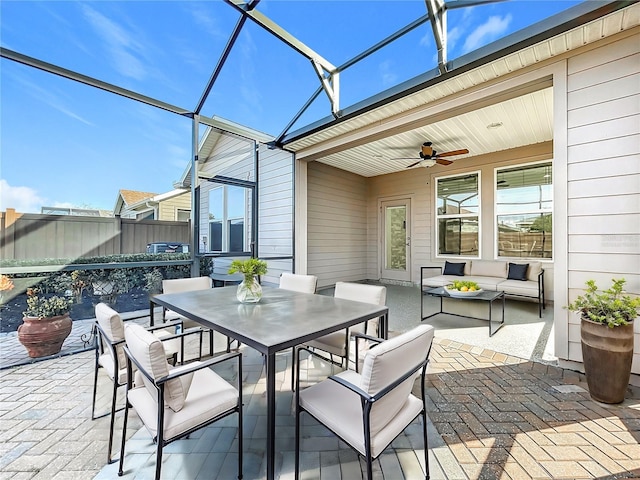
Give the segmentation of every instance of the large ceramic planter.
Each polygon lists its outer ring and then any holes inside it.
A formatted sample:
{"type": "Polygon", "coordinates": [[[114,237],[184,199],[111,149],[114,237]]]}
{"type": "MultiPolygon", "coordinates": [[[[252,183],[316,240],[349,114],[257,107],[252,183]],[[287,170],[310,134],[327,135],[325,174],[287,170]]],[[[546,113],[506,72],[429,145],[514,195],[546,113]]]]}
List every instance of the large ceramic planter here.
{"type": "Polygon", "coordinates": [[[633,321],[627,325],[610,328],[606,325],[594,322],[588,319],[582,318],[581,325],[581,333],[583,360],[590,396],[595,400],[604,403],[611,404],[622,403],[629,384],[633,355],[634,340],[633,321]]]}
{"type": "Polygon", "coordinates": [[[18,339],[27,350],[29,357],[35,358],[53,355],[59,353],[64,341],[70,333],[72,328],[72,321],[68,314],[59,316],[46,318],[28,317],[24,317],[22,325],[18,326],[18,339]]]}

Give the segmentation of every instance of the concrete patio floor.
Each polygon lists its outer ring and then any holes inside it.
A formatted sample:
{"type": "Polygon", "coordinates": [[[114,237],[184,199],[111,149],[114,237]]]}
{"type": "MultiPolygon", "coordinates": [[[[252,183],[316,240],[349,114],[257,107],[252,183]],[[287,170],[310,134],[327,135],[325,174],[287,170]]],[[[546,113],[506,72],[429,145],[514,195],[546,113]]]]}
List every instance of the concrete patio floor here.
{"type": "MultiPolygon", "coordinates": [[[[556,367],[547,347],[550,330],[550,308],[541,321],[534,306],[521,302],[508,303],[507,325],[489,339],[486,322],[444,315],[431,319],[437,330],[428,373],[429,447],[431,479],[640,478],[640,389],[630,386],[625,403],[607,406],[590,400],[582,374],[556,367]]],[[[117,464],[105,465],[109,418],[90,420],[94,352],[79,353],[0,370],[0,429],[3,438],[0,453],[0,479],[117,479],[117,464]]],[[[236,417],[232,416],[166,448],[163,466],[163,479],[234,479],[237,458],[236,417]]],[[[243,345],[245,426],[244,479],[264,478],[265,415],[263,357],[243,345]]],[[[303,478],[363,479],[361,463],[350,449],[314,421],[304,416],[303,438],[303,478]]],[[[420,422],[416,421],[375,463],[375,479],[424,478],[420,422]]],[[[280,479],[293,478],[293,432],[292,395],[289,389],[290,355],[278,355],[278,464],[276,468],[280,479]]],[[[130,419],[124,478],[129,479],[152,478],[154,466],[153,445],[134,414],[130,419]]],[[[419,309],[417,289],[389,286],[390,330],[399,332],[418,324],[419,309]]],[[[101,376],[99,411],[107,408],[110,392],[107,378],[101,376]]],[[[315,362],[309,372],[311,382],[330,373],[330,366],[315,362]]],[[[0,337],[1,353],[10,348],[11,337],[0,337]]],[[[123,415],[116,415],[116,444],[121,432],[123,415]]],[[[225,339],[216,335],[216,347],[222,350],[225,339]]],[[[233,378],[233,370],[220,370],[221,375],[233,378]]]]}

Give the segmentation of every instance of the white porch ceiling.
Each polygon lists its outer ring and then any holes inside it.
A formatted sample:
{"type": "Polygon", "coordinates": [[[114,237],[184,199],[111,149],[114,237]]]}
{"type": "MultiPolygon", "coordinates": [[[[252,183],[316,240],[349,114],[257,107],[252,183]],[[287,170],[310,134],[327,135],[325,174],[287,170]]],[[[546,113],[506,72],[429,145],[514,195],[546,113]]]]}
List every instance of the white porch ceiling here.
{"type": "Polygon", "coordinates": [[[387,174],[400,171],[419,160],[420,145],[427,141],[433,142],[433,148],[440,152],[444,152],[466,148],[470,153],[466,155],[454,156],[447,159],[455,161],[460,159],[552,140],[553,134],[553,118],[552,89],[549,87],[541,90],[417,128],[324,156],[317,161],[367,177],[387,174]],[[406,156],[410,159],[398,159],[406,156]]]}

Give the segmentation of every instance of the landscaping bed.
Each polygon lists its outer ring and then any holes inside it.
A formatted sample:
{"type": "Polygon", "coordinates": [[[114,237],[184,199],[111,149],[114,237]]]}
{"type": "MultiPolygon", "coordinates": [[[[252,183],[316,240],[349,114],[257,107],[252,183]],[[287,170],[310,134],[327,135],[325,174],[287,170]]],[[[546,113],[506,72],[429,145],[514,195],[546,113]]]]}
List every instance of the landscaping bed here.
{"type": "MultiPolygon", "coordinates": [[[[79,320],[95,318],[94,306],[103,301],[119,312],[128,312],[140,310],[147,310],[149,307],[149,296],[148,292],[141,288],[134,288],[130,292],[118,294],[116,298],[115,303],[111,304],[109,298],[97,295],[93,295],[86,291],[82,293],[81,302],[74,303],[70,312],[72,320],[79,320]]],[[[27,307],[27,295],[23,293],[12,298],[4,304],[0,306],[0,333],[14,332],[22,322],[23,313],[27,307]]]]}

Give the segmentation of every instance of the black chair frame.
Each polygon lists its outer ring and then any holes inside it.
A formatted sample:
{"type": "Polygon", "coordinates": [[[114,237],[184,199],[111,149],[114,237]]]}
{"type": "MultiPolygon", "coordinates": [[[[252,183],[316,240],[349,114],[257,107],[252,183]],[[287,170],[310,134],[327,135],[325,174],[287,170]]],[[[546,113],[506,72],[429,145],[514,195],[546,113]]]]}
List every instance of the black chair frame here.
{"type": "MultiPolygon", "coordinates": [[[[422,410],[412,421],[419,416],[422,415],[426,480],[430,479],[429,468],[426,405],[425,382],[430,350],[424,360],[373,396],[340,377],[331,376],[327,379],[337,382],[361,397],[365,446],[365,458],[367,469],[367,480],[373,480],[373,457],[371,452],[370,415],[374,403],[379,400],[421,369],[421,395],[423,404],[422,410]]],[[[299,379],[300,361],[296,366],[297,373],[296,378],[296,395],[295,412],[296,416],[295,445],[295,480],[299,479],[300,449],[300,414],[305,411],[314,418],[312,414],[301,407],[299,400],[299,379]]],[[[383,339],[355,333],[356,336],[379,342],[385,341],[383,339]]],[[[299,347],[298,351],[305,350],[311,355],[319,356],[306,347],[299,347]]],[[[325,426],[329,430],[350,446],[348,442],[337,433],[325,426]]]]}
{"type": "MultiPolygon", "coordinates": [[[[156,464],[155,479],[160,480],[162,461],[162,451],[165,446],[177,440],[187,437],[194,432],[234,413],[238,413],[238,479],[242,479],[243,447],[242,433],[243,429],[242,408],[242,354],[238,352],[228,353],[220,355],[177,372],[172,372],[168,375],[155,380],[133,357],[125,345],[124,349],[127,359],[127,382],[126,391],[127,397],[132,385],[133,365],[148,379],[155,384],[158,395],[158,402],[157,433],[153,440],[156,444],[156,464]],[[220,414],[215,417],[172,438],[163,438],[164,424],[164,412],[165,408],[164,399],[165,384],[168,381],[198,370],[209,367],[236,358],[238,361],[238,378],[237,389],[239,394],[237,403],[235,407],[220,414]]],[[[128,413],[131,406],[127,400],[124,417],[123,429],[118,476],[123,476],[124,459],[128,413]]]]}
{"type": "MultiPolygon", "coordinates": [[[[118,378],[119,369],[117,363],[117,347],[126,342],[123,340],[112,342],[96,320],[93,326],[95,354],[94,383],[92,401],[92,420],[98,419],[110,415],[110,431],[107,456],[107,463],[113,463],[118,460],[111,457],[114,432],[115,413],[122,411],[124,407],[116,408],[117,393],[117,389],[125,384],[119,383],[118,378]],[[100,355],[105,353],[104,346],[109,349],[111,356],[114,360],[114,373],[111,408],[109,411],[96,415],[95,410],[97,394],[97,385],[100,365],[98,363],[100,355]]],[[[195,329],[185,331],[183,335],[173,335],[160,339],[164,341],[180,337],[181,339],[181,356],[180,363],[184,363],[184,336],[192,334],[202,333],[195,329]]],[[[169,327],[182,327],[182,321],[175,321],[152,327],[146,327],[147,330],[152,331],[162,329],[169,327]]],[[[173,364],[175,365],[177,361],[177,353],[173,358],[173,364]]]]}

